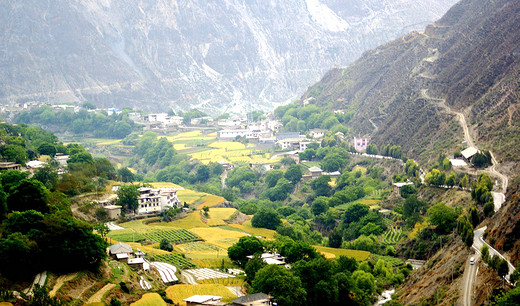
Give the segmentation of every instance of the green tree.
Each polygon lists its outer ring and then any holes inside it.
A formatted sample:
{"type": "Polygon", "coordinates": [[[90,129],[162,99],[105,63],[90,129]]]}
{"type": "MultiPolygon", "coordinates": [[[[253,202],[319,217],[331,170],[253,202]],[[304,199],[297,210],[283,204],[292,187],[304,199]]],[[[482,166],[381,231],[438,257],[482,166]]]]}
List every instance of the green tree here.
{"type": "Polygon", "coordinates": [[[476,207],[472,207],[470,210],[470,220],[473,227],[476,227],[480,222],[480,218],[477,210],[476,207]]]}
{"type": "Polygon", "coordinates": [[[306,292],[306,302],[310,305],[331,305],[336,303],[338,294],[337,282],[333,278],[331,262],[322,257],[318,257],[307,261],[303,260],[297,262],[292,266],[292,270],[295,276],[299,277],[306,292]]]}
{"type": "Polygon", "coordinates": [[[342,217],[342,220],[345,225],[347,225],[353,222],[357,222],[358,221],[369,213],[369,207],[366,205],[358,203],[356,203],[346,208],[344,213],[342,217]]]}
{"type": "Polygon", "coordinates": [[[252,171],[249,167],[238,167],[229,172],[227,177],[226,184],[229,188],[236,187],[240,187],[240,184],[244,182],[249,182],[253,184],[256,183],[257,179],[257,174],[252,171]]]}
{"type": "Polygon", "coordinates": [[[409,196],[417,193],[417,189],[412,185],[405,185],[400,188],[400,195],[404,198],[408,198],[409,196]]]}
{"type": "Polygon", "coordinates": [[[437,230],[438,230],[442,233],[449,233],[455,226],[458,214],[454,208],[450,207],[443,203],[438,203],[429,208],[427,212],[431,224],[437,226],[437,230]]]}
{"type": "Polygon", "coordinates": [[[287,217],[291,215],[296,213],[296,211],[293,207],[289,206],[282,206],[276,209],[277,213],[278,213],[282,216],[287,217]]]}
{"type": "Polygon", "coordinates": [[[42,155],[48,155],[52,157],[54,157],[57,152],[56,153],[56,148],[54,144],[46,142],[45,142],[41,144],[40,144],[37,149],[38,153],[42,155]]]}
{"type": "Polygon", "coordinates": [[[504,278],[509,272],[509,267],[507,261],[503,259],[499,259],[497,267],[497,273],[500,277],[504,278]]]}
{"type": "Polygon", "coordinates": [[[331,192],[332,188],[329,184],[331,180],[330,176],[326,175],[323,175],[311,181],[310,186],[311,184],[311,187],[314,191],[316,196],[329,196],[331,192]]]}
{"type": "Polygon", "coordinates": [[[364,298],[368,298],[374,293],[375,289],[374,280],[374,276],[371,274],[361,270],[356,270],[352,275],[353,278],[355,282],[357,288],[361,291],[364,298]]]}
{"type": "Polygon", "coordinates": [[[285,178],[291,182],[291,184],[295,185],[300,181],[302,177],[302,173],[301,166],[299,165],[294,164],[294,165],[289,166],[284,175],[285,178]]]}
{"type": "Polygon", "coordinates": [[[494,203],[491,201],[484,204],[483,209],[484,214],[486,217],[490,217],[493,216],[494,212],[494,203]]]}
{"type": "Polygon", "coordinates": [[[467,188],[469,184],[469,180],[466,174],[465,173],[459,184],[459,186],[463,188],[467,188]]]}
{"type": "Polygon", "coordinates": [[[257,238],[253,236],[244,236],[239,239],[239,241],[228,248],[228,254],[229,258],[243,267],[247,261],[247,256],[254,255],[254,254],[263,253],[264,249],[263,243],[257,238]]]}
{"type": "Polygon", "coordinates": [[[279,226],[282,224],[280,217],[277,212],[272,209],[267,208],[263,208],[254,215],[251,221],[252,226],[255,227],[265,228],[274,230],[279,226]]]}
{"type": "Polygon", "coordinates": [[[407,223],[409,227],[414,227],[415,223],[419,221],[421,217],[420,216],[424,208],[427,204],[425,201],[418,200],[417,196],[415,195],[410,195],[406,200],[403,206],[403,216],[407,223]]]}
{"type": "Polygon", "coordinates": [[[206,182],[210,177],[210,168],[206,165],[202,164],[197,167],[196,176],[197,181],[204,182],[206,182]]]}
{"type": "Polygon", "coordinates": [[[21,233],[13,233],[4,238],[0,239],[0,259],[2,262],[9,263],[0,265],[0,273],[8,278],[17,280],[22,279],[26,279],[33,276],[34,271],[40,266],[40,259],[37,258],[40,253],[37,243],[21,233]]]}
{"type": "Polygon", "coordinates": [[[102,238],[106,238],[107,234],[111,231],[110,230],[107,225],[103,223],[100,223],[93,226],[94,230],[99,233],[102,238]]]}
{"type": "Polygon", "coordinates": [[[160,242],[159,248],[166,251],[171,252],[173,251],[173,247],[170,242],[166,239],[162,239],[160,242]]]}
{"type": "Polygon", "coordinates": [[[265,181],[267,187],[271,188],[275,186],[279,179],[283,177],[284,175],[283,171],[278,169],[277,169],[266,172],[265,181]]]}
{"type": "Polygon", "coordinates": [[[116,205],[122,206],[125,211],[131,211],[135,212],[138,207],[138,198],[140,194],[137,185],[121,185],[117,191],[118,199],[116,205]]]}
{"type": "Polygon", "coordinates": [[[256,274],[259,270],[267,265],[261,257],[259,253],[258,253],[253,256],[253,258],[248,261],[245,265],[244,271],[246,275],[246,279],[247,279],[249,283],[252,283],[255,278],[256,274]]]}
{"type": "Polygon", "coordinates": [[[48,164],[38,169],[34,174],[33,178],[39,181],[49,190],[55,190],[59,180],[58,174],[55,168],[54,168],[50,165],[48,164]]]}
{"type": "Polygon", "coordinates": [[[256,292],[263,292],[272,295],[279,304],[288,306],[305,304],[306,291],[303,289],[301,281],[297,276],[295,276],[285,268],[277,265],[268,265],[258,270],[258,271],[252,284],[253,288],[256,292]]]}
{"type": "Polygon", "coordinates": [[[12,187],[7,198],[7,204],[10,211],[19,211],[34,210],[39,211],[44,213],[49,212],[49,208],[46,201],[46,198],[49,192],[45,186],[40,182],[34,179],[24,179],[17,185],[12,187]]]}
{"type": "Polygon", "coordinates": [[[329,247],[337,248],[341,247],[341,246],[343,239],[343,235],[341,229],[338,228],[340,227],[336,227],[330,232],[329,237],[328,243],[329,247]]]}
{"type": "Polygon", "coordinates": [[[481,249],[482,258],[484,262],[489,263],[490,259],[489,247],[485,244],[484,244],[481,249]]]}
{"type": "Polygon", "coordinates": [[[27,151],[22,147],[18,145],[8,144],[6,145],[0,146],[0,154],[3,159],[7,161],[14,162],[23,165],[27,162],[29,158],[28,157],[27,151]]]}
{"type": "Polygon", "coordinates": [[[118,175],[120,178],[122,182],[133,182],[135,179],[135,175],[126,167],[124,167],[118,170],[118,175]]]}
{"type": "Polygon", "coordinates": [[[326,197],[320,196],[313,201],[311,207],[311,211],[314,215],[318,215],[322,213],[325,213],[328,209],[328,198],[326,197]]]}

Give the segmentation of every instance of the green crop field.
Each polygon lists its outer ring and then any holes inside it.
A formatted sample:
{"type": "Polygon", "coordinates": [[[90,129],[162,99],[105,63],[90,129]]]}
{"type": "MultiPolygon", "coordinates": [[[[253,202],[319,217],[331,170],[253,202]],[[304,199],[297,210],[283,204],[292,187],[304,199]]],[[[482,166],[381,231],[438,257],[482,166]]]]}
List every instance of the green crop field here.
{"type": "Polygon", "coordinates": [[[164,262],[169,263],[180,269],[192,268],[196,268],[196,265],[192,263],[180,254],[176,253],[173,253],[169,254],[159,254],[151,256],[151,260],[154,261],[164,262]]]}
{"type": "Polygon", "coordinates": [[[165,239],[172,243],[176,244],[196,241],[200,241],[202,239],[195,234],[185,229],[171,229],[173,230],[159,231],[155,231],[144,233],[143,232],[143,236],[150,241],[159,242],[164,239],[165,239]]]}
{"type": "Polygon", "coordinates": [[[401,229],[400,229],[396,227],[392,226],[390,229],[383,233],[382,238],[383,236],[383,243],[386,244],[391,245],[395,244],[401,239],[402,235],[401,229]]]}

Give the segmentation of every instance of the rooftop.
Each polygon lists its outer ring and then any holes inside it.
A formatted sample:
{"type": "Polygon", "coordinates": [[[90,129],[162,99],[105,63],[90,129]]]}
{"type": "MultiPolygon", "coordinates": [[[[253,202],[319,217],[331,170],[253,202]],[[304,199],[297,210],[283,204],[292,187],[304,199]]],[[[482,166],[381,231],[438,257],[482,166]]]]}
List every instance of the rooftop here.
{"type": "Polygon", "coordinates": [[[256,294],[247,295],[240,297],[231,301],[232,303],[242,305],[246,305],[249,303],[251,303],[257,301],[265,300],[269,300],[269,296],[267,294],[263,293],[254,293],[256,294]]]}
{"type": "Polygon", "coordinates": [[[475,147],[469,147],[467,148],[461,152],[462,156],[467,159],[470,158],[477,153],[478,153],[478,149],[475,147]]]}
{"type": "Polygon", "coordinates": [[[109,248],[109,250],[111,254],[128,253],[132,253],[132,249],[130,245],[119,242],[119,243],[112,245],[109,248]]]}
{"type": "Polygon", "coordinates": [[[183,301],[187,302],[196,303],[204,303],[210,301],[217,301],[222,299],[222,297],[221,296],[203,295],[194,295],[190,297],[183,300],[183,301]]]}

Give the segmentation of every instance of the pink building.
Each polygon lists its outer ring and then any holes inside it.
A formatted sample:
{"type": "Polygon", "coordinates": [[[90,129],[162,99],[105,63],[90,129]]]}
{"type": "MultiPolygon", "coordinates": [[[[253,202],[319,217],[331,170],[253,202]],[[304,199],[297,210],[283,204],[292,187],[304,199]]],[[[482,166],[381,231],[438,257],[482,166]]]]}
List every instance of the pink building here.
{"type": "Polygon", "coordinates": [[[365,151],[367,148],[368,144],[370,141],[370,137],[364,137],[360,138],[354,137],[354,146],[357,151],[365,151]]]}

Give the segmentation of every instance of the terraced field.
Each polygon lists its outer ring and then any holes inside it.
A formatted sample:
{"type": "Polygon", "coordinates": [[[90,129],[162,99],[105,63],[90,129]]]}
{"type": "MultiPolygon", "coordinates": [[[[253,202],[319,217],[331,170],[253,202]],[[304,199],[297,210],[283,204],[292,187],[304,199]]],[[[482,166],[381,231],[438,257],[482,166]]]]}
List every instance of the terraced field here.
{"type": "Polygon", "coordinates": [[[130,304],[132,306],[153,306],[157,305],[159,306],[164,305],[166,306],[167,304],[161,297],[158,293],[145,293],[139,300],[134,303],[130,304]]]}
{"type": "Polygon", "coordinates": [[[395,244],[400,240],[402,236],[402,232],[400,228],[393,226],[389,229],[390,230],[385,231],[382,236],[383,240],[382,240],[384,244],[390,245],[394,245],[395,244]]]}

